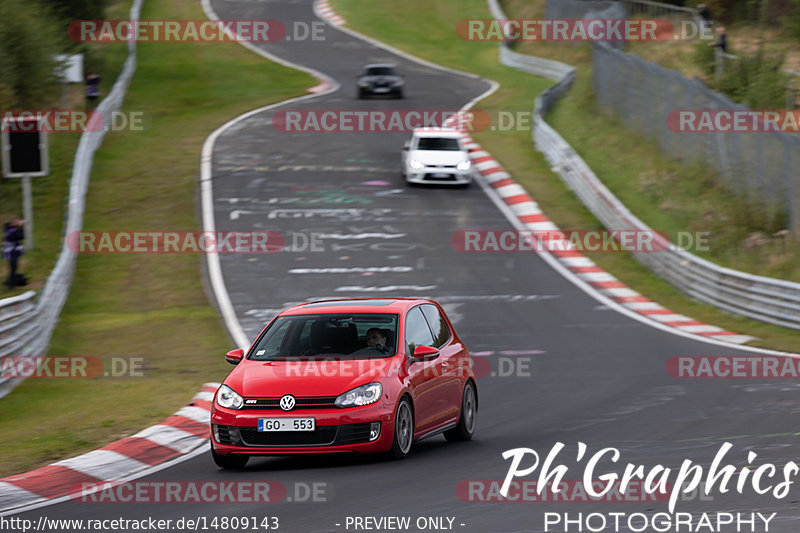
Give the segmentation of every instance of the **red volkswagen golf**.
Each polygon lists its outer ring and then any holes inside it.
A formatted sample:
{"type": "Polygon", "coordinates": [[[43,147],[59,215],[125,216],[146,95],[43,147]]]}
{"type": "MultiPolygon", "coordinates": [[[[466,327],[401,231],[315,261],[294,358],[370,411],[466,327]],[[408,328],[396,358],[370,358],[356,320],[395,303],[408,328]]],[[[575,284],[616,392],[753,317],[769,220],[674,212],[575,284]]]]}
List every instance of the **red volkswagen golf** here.
{"type": "Polygon", "coordinates": [[[414,441],[442,433],[450,441],[469,440],[475,432],[478,396],[469,353],[438,303],[425,299],[393,299],[386,298],[320,301],[298,305],[283,311],[266,326],[245,355],[242,349],[229,352],[225,358],[236,366],[216,393],[211,411],[212,455],[218,467],[242,468],[251,456],[323,452],[387,452],[398,459],[407,456],[414,441]]]}

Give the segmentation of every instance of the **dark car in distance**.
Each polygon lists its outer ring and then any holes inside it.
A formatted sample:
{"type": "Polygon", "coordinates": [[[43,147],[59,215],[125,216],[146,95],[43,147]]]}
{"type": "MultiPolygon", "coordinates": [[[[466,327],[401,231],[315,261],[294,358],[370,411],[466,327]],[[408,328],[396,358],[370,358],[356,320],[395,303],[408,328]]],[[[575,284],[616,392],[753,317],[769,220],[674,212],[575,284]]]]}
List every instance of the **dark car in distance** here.
{"type": "Polygon", "coordinates": [[[357,92],[358,98],[362,99],[368,96],[383,95],[392,96],[396,98],[403,98],[405,82],[403,76],[397,72],[395,65],[387,63],[377,63],[364,66],[363,72],[358,76],[357,83],[357,92]]]}

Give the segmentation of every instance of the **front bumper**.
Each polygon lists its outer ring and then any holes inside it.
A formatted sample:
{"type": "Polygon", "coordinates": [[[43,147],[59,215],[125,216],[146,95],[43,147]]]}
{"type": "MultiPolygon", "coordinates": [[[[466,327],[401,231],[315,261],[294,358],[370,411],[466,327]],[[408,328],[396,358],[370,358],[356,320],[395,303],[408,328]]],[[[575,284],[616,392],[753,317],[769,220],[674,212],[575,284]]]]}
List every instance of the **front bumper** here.
{"type": "Polygon", "coordinates": [[[219,454],[272,455],[323,452],[347,452],[368,453],[388,451],[391,447],[394,436],[394,410],[380,402],[376,405],[343,409],[302,409],[289,413],[272,410],[233,410],[221,408],[215,405],[211,417],[212,443],[214,451],[219,454]],[[315,417],[315,431],[258,432],[258,418],[277,418],[282,417],[315,417]],[[369,441],[370,425],[374,422],[380,423],[380,433],[377,439],[369,441]]]}
{"type": "Polygon", "coordinates": [[[472,168],[463,171],[453,167],[427,166],[421,169],[413,170],[407,166],[406,171],[406,181],[410,183],[421,184],[463,185],[471,183],[473,176],[473,172],[472,168]]]}
{"type": "Polygon", "coordinates": [[[403,85],[386,85],[378,86],[368,85],[366,86],[360,86],[360,88],[364,93],[374,95],[392,95],[399,94],[403,89],[403,85]]]}

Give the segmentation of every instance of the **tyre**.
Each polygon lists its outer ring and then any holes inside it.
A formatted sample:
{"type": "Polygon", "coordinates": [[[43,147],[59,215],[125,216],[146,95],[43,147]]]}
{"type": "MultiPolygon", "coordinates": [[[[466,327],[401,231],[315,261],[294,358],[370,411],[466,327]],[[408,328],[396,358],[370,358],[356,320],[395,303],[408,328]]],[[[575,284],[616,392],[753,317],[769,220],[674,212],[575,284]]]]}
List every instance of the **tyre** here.
{"type": "Polygon", "coordinates": [[[445,439],[451,442],[468,441],[473,437],[476,425],[477,407],[477,394],[474,382],[470,380],[465,386],[462,398],[462,406],[460,419],[456,427],[444,433],[445,439]]]}
{"type": "Polygon", "coordinates": [[[212,445],[211,453],[213,460],[218,467],[226,469],[237,469],[244,468],[249,460],[249,456],[245,455],[222,455],[215,452],[212,445]]]}
{"type": "Polygon", "coordinates": [[[404,93],[402,89],[401,89],[396,92],[395,97],[398,99],[403,99],[404,97],[404,93]]]}
{"type": "Polygon", "coordinates": [[[364,90],[363,89],[359,89],[358,92],[358,99],[364,99],[366,98],[366,94],[364,90]]]}
{"type": "Polygon", "coordinates": [[[412,446],[414,433],[414,427],[413,410],[410,402],[407,397],[403,397],[398,405],[395,415],[395,427],[393,444],[390,453],[393,458],[400,459],[407,457],[410,452],[412,446]]]}

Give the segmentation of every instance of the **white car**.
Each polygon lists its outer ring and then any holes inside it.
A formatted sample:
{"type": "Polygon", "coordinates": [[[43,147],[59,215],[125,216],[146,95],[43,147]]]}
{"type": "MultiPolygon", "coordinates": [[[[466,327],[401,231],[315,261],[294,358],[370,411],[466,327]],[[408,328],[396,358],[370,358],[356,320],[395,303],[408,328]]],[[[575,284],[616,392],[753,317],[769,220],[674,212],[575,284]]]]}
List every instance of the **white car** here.
{"type": "Polygon", "coordinates": [[[418,128],[413,131],[411,138],[404,145],[402,156],[402,167],[403,175],[409,184],[438,184],[467,186],[472,182],[473,170],[468,151],[464,145],[459,131],[449,128],[418,128]]]}

